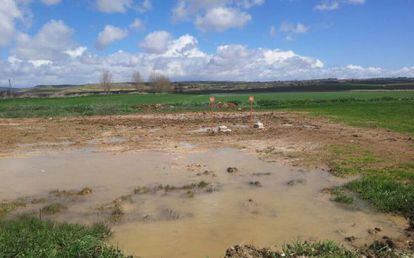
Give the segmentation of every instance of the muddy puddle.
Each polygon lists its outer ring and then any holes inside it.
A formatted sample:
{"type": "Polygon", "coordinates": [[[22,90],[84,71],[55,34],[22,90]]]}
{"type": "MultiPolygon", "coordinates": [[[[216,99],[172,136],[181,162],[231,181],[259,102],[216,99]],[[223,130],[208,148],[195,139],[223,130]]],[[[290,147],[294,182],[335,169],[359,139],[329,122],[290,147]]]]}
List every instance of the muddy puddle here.
{"type": "Polygon", "coordinates": [[[0,158],[0,199],[5,201],[27,196],[29,204],[22,211],[35,211],[49,203],[61,203],[66,209],[51,215],[44,215],[56,220],[83,223],[110,222],[115,233],[111,241],[127,253],[143,257],[221,257],[229,246],[236,244],[254,244],[260,246],[269,246],[297,240],[320,240],[331,239],[347,245],[345,237],[356,236],[355,244],[360,245],[372,241],[375,236],[367,232],[374,228],[381,228],[380,234],[395,237],[401,235],[406,221],[396,216],[377,213],[361,204],[356,207],[343,206],[330,201],[330,196],[321,190],[344,183],[343,179],[336,178],[323,171],[308,171],[259,160],[256,156],[242,150],[232,149],[197,150],[194,146],[184,142],[185,152],[169,152],[139,151],[118,153],[102,152],[91,149],[45,153],[15,157],[0,158]],[[81,192],[86,187],[92,191],[81,192]]]}

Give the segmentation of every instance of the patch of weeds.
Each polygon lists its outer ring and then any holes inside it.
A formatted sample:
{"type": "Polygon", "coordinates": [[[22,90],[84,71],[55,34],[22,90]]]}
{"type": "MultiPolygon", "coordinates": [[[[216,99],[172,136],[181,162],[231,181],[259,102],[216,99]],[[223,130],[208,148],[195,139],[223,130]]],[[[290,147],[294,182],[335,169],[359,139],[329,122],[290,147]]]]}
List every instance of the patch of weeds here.
{"type": "Polygon", "coordinates": [[[22,199],[20,199],[10,202],[1,202],[0,205],[0,218],[8,214],[9,213],[14,211],[20,207],[25,207],[26,205],[26,201],[22,199]]]}
{"type": "Polygon", "coordinates": [[[288,186],[292,186],[300,184],[304,184],[306,183],[306,179],[298,178],[300,179],[294,179],[287,182],[287,184],[288,186]]]}
{"type": "Polygon", "coordinates": [[[211,184],[209,183],[204,181],[200,181],[196,186],[198,188],[205,188],[211,184]]]}
{"type": "Polygon", "coordinates": [[[350,258],[357,258],[358,256],[357,254],[340,246],[335,243],[331,241],[327,241],[323,242],[315,243],[301,242],[297,242],[292,244],[288,244],[283,247],[283,252],[285,255],[285,257],[314,257],[329,258],[333,257],[350,258]]]}
{"type": "Polygon", "coordinates": [[[122,208],[120,203],[119,202],[115,202],[113,207],[112,208],[110,220],[114,222],[121,220],[121,219],[125,213],[124,212],[122,208]]]}
{"type": "Polygon", "coordinates": [[[193,183],[181,186],[177,186],[166,184],[168,185],[162,185],[162,184],[157,186],[152,189],[149,188],[144,186],[145,187],[137,187],[134,189],[134,193],[137,194],[145,194],[150,192],[154,192],[154,193],[159,191],[170,192],[175,191],[188,190],[205,189],[211,186],[211,184],[207,182],[203,181],[201,181],[197,183],[193,183]]]}
{"type": "Polygon", "coordinates": [[[369,201],[377,208],[382,211],[399,213],[406,216],[411,217],[414,215],[414,184],[404,184],[395,180],[389,176],[379,175],[374,175],[370,174],[364,176],[360,179],[351,182],[345,185],[346,188],[359,194],[364,199],[369,201]]]}
{"type": "Polygon", "coordinates": [[[330,200],[340,203],[347,204],[352,204],[354,200],[353,197],[352,197],[345,193],[344,189],[341,188],[341,187],[337,187],[333,189],[332,189],[331,193],[333,196],[334,197],[330,200]]]}
{"type": "Polygon", "coordinates": [[[83,196],[91,194],[93,191],[91,188],[87,187],[86,187],[79,191],[75,191],[59,190],[58,189],[56,190],[51,191],[50,194],[54,195],[56,197],[64,197],[79,196],[83,196]]]}
{"type": "Polygon", "coordinates": [[[46,203],[47,201],[47,199],[45,198],[35,198],[31,200],[31,204],[35,204],[46,203]]]}
{"type": "Polygon", "coordinates": [[[383,237],[381,240],[377,240],[372,243],[370,246],[361,252],[368,257],[376,257],[393,258],[404,257],[408,257],[401,254],[397,254],[395,249],[395,245],[394,241],[387,237],[383,237]]]}
{"type": "Polygon", "coordinates": [[[82,196],[92,194],[93,190],[91,188],[87,187],[83,188],[81,191],[77,192],[77,195],[81,195],[82,196]]]}
{"type": "Polygon", "coordinates": [[[117,249],[108,245],[104,242],[110,235],[110,231],[106,226],[99,224],[91,226],[84,226],[76,224],[58,223],[53,222],[30,217],[21,217],[11,220],[0,220],[0,257],[94,257],[117,258],[127,257],[117,249]]]}
{"type": "Polygon", "coordinates": [[[150,192],[150,189],[148,187],[144,186],[145,187],[136,187],[134,190],[134,194],[145,194],[150,192]]]}
{"type": "Polygon", "coordinates": [[[372,154],[369,150],[363,149],[359,146],[355,144],[351,144],[349,145],[333,145],[328,148],[328,151],[333,154],[331,158],[328,162],[329,167],[331,173],[337,176],[344,176],[357,174],[361,172],[361,170],[368,168],[372,165],[377,164],[380,160],[372,154]]]}
{"type": "Polygon", "coordinates": [[[46,215],[51,215],[56,214],[66,209],[67,209],[67,207],[60,203],[55,203],[44,206],[41,210],[41,212],[46,215]]]}
{"type": "Polygon", "coordinates": [[[188,198],[194,198],[194,192],[192,190],[188,190],[186,194],[188,198]]]}

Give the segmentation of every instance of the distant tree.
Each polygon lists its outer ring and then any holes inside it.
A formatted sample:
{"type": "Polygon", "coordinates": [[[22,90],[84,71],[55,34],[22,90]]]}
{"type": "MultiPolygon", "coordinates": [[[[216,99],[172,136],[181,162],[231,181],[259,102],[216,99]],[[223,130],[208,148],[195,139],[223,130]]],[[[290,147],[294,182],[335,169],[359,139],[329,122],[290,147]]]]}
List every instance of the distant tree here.
{"type": "Polygon", "coordinates": [[[135,71],[132,76],[132,81],[136,90],[142,90],[143,88],[143,80],[139,71],[135,71]]]}
{"type": "Polygon", "coordinates": [[[110,71],[108,70],[104,70],[102,73],[100,81],[101,86],[103,89],[107,94],[110,93],[112,85],[112,75],[110,71]]]}
{"type": "Polygon", "coordinates": [[[155,92],[169,92],[173,90],[170,80],[168,77],[160,73],[153,72],[149,77],[149,80],[155,92]]]}

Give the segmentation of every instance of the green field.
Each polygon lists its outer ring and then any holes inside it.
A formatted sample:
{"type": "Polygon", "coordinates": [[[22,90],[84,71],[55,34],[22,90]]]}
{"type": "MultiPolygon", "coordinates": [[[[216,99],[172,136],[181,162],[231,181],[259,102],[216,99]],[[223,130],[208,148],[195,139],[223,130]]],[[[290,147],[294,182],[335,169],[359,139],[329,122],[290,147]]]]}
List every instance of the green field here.
{"type": "MultiPolygon", "coordinates": [[[[324,92],[302,93],[265,93],[255,94],[255,102],[254,106],[256,110],[279,110],[283,109],[308,111],[316,115],[322,115],[357,126],[382,127],[414,135],[414,91],[355,91],[353,92],[324,92]]],[[[111,115],[120,114],[127,114],[152,111],[159,112],[173,112],[209,110],[208,95],[174,94],[124,94],[120,95],[97,95],[77,97],[55,98],[41,98],[9,99],[0,101],[0,118],[40,117],[63,116],[111,115]],[[144,105],[162,104],[154,109],[144,105]]],[[[243,111],[249,109],[248,94],[220,94],[216,95],[217,102],[236,102],[243,111]]]]}

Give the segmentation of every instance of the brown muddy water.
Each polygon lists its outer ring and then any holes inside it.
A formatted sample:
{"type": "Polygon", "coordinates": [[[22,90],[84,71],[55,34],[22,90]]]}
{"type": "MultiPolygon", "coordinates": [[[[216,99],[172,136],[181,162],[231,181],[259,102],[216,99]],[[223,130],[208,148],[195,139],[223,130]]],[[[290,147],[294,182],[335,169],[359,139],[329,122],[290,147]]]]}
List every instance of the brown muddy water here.
{"type": "Polygon", "coordinates": [[[373,240],[368,230],[378,227],[382,229],[381,234],[395,238],[403,232],[405,221],[400,217],[377,213],[362,203],[349,207],[331,202],[329,194],[324,193],[323,189],[344,183],[343,179],[336,178],[323,171],[307,171],[278,164],[261,161],[254,155],[242,150],[230,149],[198,150],[192,146],[184,151],[170,152],[142,151],[115,153],[98,151],[89,149],[55,152],[46,152],[16,157],[0,157],[0,200],[11,200],[22,197],[43,199],[45,203],[29,204],[24,210],[37,210],[48,202],[62,202],[68,209],[49,217],[56,220],[83,223],[90,223],[109,220],[110,214],[105,209],[113,204],[113,200],[125,197],[120,205],[123,215],[111,226],[115,233],[112,242],[127,253],[143,257],[222,257],[226,248],[235,244],[254,244],[260,246],[270,246],[298,240],[334,240],[344,244],[344,237],[353,236],[357,237],[356,243],[361,245],[373,240]],[[51,190],[77,191],[87,186],[93,190],[92,194],[81,196],[51,197],[51,190]],[[209,187],[190,190],[177,188],[170,191],[156,190],[159,184],[179,187],[202,181],[209,183],[209,187]],[[150,191],[134,195],[135,187],[144,187],[150,191]],[[236,167],[238,172],[227,173],[227,167],[236,167]]]}

